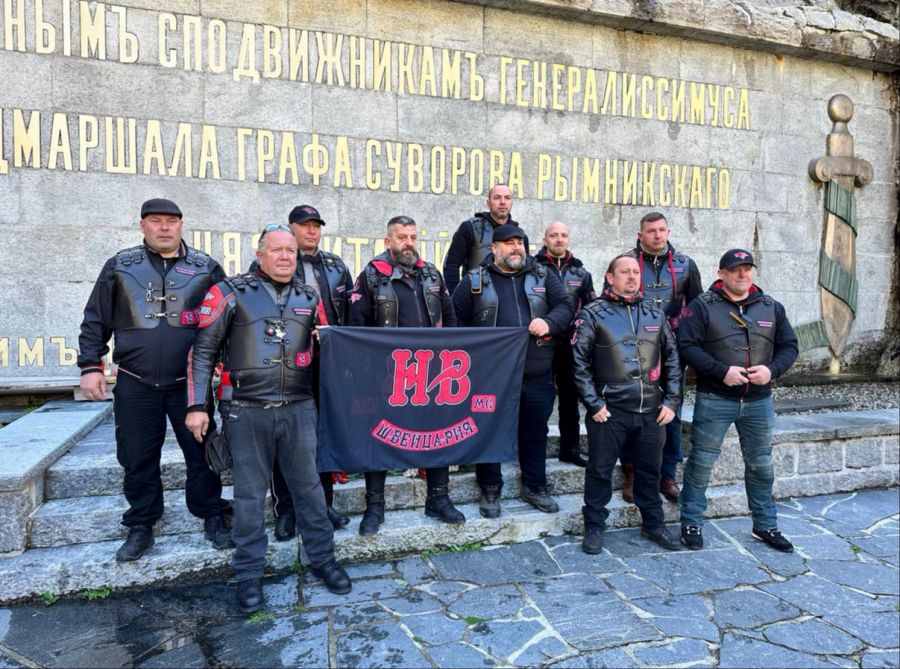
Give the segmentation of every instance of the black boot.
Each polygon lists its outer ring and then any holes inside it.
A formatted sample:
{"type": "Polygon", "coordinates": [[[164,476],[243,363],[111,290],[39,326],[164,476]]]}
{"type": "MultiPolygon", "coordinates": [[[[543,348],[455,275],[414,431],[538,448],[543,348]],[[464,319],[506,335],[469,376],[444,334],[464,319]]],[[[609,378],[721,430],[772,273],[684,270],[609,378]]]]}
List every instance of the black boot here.
{"type": "Polygon", "coordinates": [[[204,519],[204,537],[209,540],[215,548],[221,550],[223,549],[234,548],[235,545],[231,537],[231,531],[228,520],[223,513],[204,519]]]}
{"type": "Polygon", "coordinates": [[[501,513],[500,499],[501,485],[497,484],[493,485],[486,485],[480,486],[479,511],[482,516],[486,518],[498,518],[501,513]]]}
{"type": "Polygon", "coordinates": [[[334,496],[333,493],[333,481],[331,472],[322,472],[320,475],[320,480],[325,498],[328,518],[335,530],[341,529],[349,523],[349,517],[338,512],[333,507],[334,496]]]}
{"type": "Polygon", "coordinates": [[[290,513],[285,513],[277,516],[275,523],[274,534],[276,540],[281,542],[290,540],[296,536],[296,518],[294,512],[290,513]]]}
{"type": "Polygon", "coordinates": [[[450,524],[461,524],[465,523],[465,518],[464,514],[454,507],[449,497],[447,486],[435,486],[428,489],[425,507],[425,516],[436,518],[442,522],[450,524]]]}
{"type": "Polygon", "coordinates": [[[237,585],[237,599],[239,608],[241,612],[249,614],[258,611],[264,607],[265,601],[260,578],[252,578],[245,580],[239,581],[237,585]]]}
{"type": "Polygon", "coordinates": [[[380,526],[384,521],[385,502],[384,489],[387,472],[365,472],[366,490],[366,508],[359,527],[359,535],[369,535],[377,533],[380,526]]]}
{"type": "Polygon", "coordinates": [[[349,517],[338,512],[331,506],[327,506],[327,514],[330,522],[335,530],[345,527],[350,521],[349,517]]]}
{"type": "Polygon", "coordinates": [[[138,560],[154,543],[153,530],[151,526],[141,525],[137,525],[130,528],[125,543],[116,551],[116,562],[128,562],[138,560]]]}

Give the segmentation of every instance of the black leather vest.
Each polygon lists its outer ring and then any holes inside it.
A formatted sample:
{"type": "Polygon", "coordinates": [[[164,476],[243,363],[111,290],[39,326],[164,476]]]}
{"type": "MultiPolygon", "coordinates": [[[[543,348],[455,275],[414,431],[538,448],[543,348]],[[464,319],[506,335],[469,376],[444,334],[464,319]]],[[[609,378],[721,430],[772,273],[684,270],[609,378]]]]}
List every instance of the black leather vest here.
{"type": "Polygon", "coordinates": [[[651,303],[640,302],[630,305],[599,299],[584,308],[594,316],[594,352],[592,358],[592,374],[599,393],[605,395],[604,385],[631,384],[638,381],[658,387],[662,360],[662,340],[665,315],[651,303]]]}
{"type": "Polygon", "coordinates": [[[317,303],[316,291],[296,278],[285,290],[290,291],[280,309],[257,275],[247,273],[229,278],[224,281],[233,290],[235,298],[234,312],[223,356],[224,369],[230,374],[234,399],[290,399],[300,387],[308,394],[311,375],[312,351],[312,335],[317,303]]]}
{"type": "MultiPolygon", "coordinates": [[[[484,268],[476,268],[469,272],[470,283],[473,287],[472,294],[472,326],[479,327],[496,327],[499,300],[491,278],[492,273],[484,268]],[[480,292],[475,292],[475,287],[480,285],[480,292]]],[[[532,270],[525,274],[524,283],[524,288],[530,311],[530,319],[538,318],[546,315],[550,309],[546,294],[546,286],[547,268],[542,265],[535,264],[532,270]]]]}
{"type": "MultiPolygon", "coordinates": [[[[689,275],[689,256],[679,252],[672,252],[671,257],[671,265],[668,253],[658,258],[658,265],[654,267],[654,257],[644,253],[641,265],[641,274],[643,293],[643,301],[655,303],[659,309],[663,310],[668,318],[672,318],[680,313],[689,275]]],[[[635,250],[634,255],[640,260],[640,252],[635,250]]]]}
{"type": "Polygon", "coordinates": [[[160,320],[164,318],[171,327],[196,327],[199,320],[197,311],[212,283],[210,277],[209,256],[187,246],[186,257],[174,259],[175,263],[164,279],[146,256],[146,250],[142,245],[120,251],[116,256],[115,274],[116,278],[115,323],[116,330],[156,328],[160,320]]]}
{"type": "Polygon", "coordinates": [[[774,356],[775,322],[775,301],[766,295],[755,301],[744,304],[742,309],[725,299],[719,292],[710,290],[699,296],[708,307],[708,319],[704,349],[717,360],[728,366],[748,367],[769,363],[774,356]],[[738,318],[745,324],[739,323],[738,318]]]}
{"type": "MultiPolygon", "coordinates": [[[[399,267],[393,267],[390,276],[381,273],[370,263],[365,269],[368,290],[375,307],[375,327],[398,327],[398,300],[392,284],[393,280],[401,280],[402,272],[399,267]]],[[[441,295],[442,285],[440,275],[434,265],[426,262],[420,267],[416,268],[416,274],[421,284],[430,327],[442,327],[442,316],[441,295]]]]}
{"type": "Polygon", "coordinates": [[[490,249],[492,242],[494,226],[491,221],[481,217],[476,216],[469,220],[473,228],[474,242],[470,248],[469,253],[467,258],[466,271],[472,270],[480,266],[481,264],[490,253],[490,249]]]}
{"type": "Polygon", "coordinates": [[[347,309],[347,302],[346,285],[344,281],[344,276],[347,272],[347,268],[340,257],[328,252],[320,251],[323,268],[336,321],[330,325],[345,325],[347,309]]]}
{"type": "Polygon", "coordinates": [[[580,294],[588,273],[586,269],[582,266],[573,266],[569,264],[564,267],[560,277],[562,283],[568,295],[571,299],[574,305],[576,313],[583,306],[580,301],[580,294]]]}

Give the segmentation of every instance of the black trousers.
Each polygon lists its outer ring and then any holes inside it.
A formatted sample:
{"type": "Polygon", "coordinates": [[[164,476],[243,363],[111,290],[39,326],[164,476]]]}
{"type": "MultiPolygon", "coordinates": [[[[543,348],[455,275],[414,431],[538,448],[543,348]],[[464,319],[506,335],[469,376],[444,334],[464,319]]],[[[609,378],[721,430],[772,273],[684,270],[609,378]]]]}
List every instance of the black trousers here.
{"type": "MultiPolygon", "coordinates": [[[[548,422],[552,412],[555,393],[551,370],[524,378],[521,392],[517,432],[518,452],[522,484],[533,489],[547,486],[546,461],[548,422]]],[[[503,485],[501,463],[482,463],[476,465],[476,480],[480,487],[503,485]]]]}
{"type": "Polygon", "coordinates": [[[562,341],[557,343],[554,354],[552,371],[558,398],[558,424],[560,435],[560,442],[559,451],[560,455],[580,453],[580,434],[579,395],[574,381],[573,366],[574,362],[571,346],[568,341],[562,341]]]}
{"type": "Polygon", "coordinates": [[[610,406],[611,417],[604,423],[596,423],[589,415],[586,419],[589,444],[589,456],[585,476],[583,513],[586,533],[593,530],[604,531],[608,512],[607,507],[612,495],[612,471],[624,447],[630,447],[635,472],[634,499],[641,513],[643,526],[652,529],[660,527],[664,524],[662,502],[659,495],[660,467],[665,436],[665,429],[656,423],[657,411],[643,414],[632,413],[610,406]]]}
{"type": "Polygon", "coordinates": [[[185,425],[186,409],[186,389],[184,383],[161,388],[144,384],[125,373],[120,373],[113,390],[114,396],[115,429],[118,461],[124,470],[124,494],[130,507],[123,515],[122,524],[129,527],[139,525],[154,525],[163,513],[163,490],[160,468],[160,456],[166,433],[166,418],[170,422],[184,457],[187,469],[185,492],[188,509],[195,517],[208,518],[222,513],[230,506],[221,499],[221,479],[206,466],[203,445],[198,443],[185,425]]]}

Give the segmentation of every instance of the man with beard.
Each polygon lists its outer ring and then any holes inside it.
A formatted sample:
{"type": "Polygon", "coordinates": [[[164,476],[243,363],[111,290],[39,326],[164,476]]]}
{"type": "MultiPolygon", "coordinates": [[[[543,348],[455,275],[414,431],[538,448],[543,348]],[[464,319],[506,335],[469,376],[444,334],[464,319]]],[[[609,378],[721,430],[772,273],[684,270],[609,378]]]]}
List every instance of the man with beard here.
{"type": "MultiPolygon", "coordinates": [[[[513,202],[512,192],[507,185],[498,184],[490,188],[486,202],[489,211],[476,213],[473,217],[462,222],[454,234],[446,254],[443,268],[448,290],[452,293],[460,281],[460,275],[478,267],[489,255],[494,231],[504,225],[520,226],[510,215],[513,202]]],[[[529,247],[528,237],[523,233],[524,246],[527,255],[529,247]]]]}
{"type": "MultiPolygon", "coordinates": [[[[553,375],[558,397],[558,424],[560,436],[558,460],[584,468],[587,463],[580,451],[580,432],[579,397],[574,383],[572,352],[569,337],[565,336],[557,343],[553,363],[553,375]]],[[[536,260],[558,276],[572,303],[573,310],[576,314],[582,307],[596,298],[591,275],[584,267],[582,262],[568,250],[570,235],[568,226],[559,220],[548,225],[543,236],[544,247],[534,256],[536,260]]]]}
{"type": "Polygon", "coordinates": [[[223,431],[233,457],[235,514],[232,536],[236,547],[232,562],[236,573],[238,604],[242,612],[251,613],[265,606],[261,580],[266,560],[265,501],[274,461],[278,459],[293,499],[304,550],[310,561],[310,570],[332,593],[345,594],[351,591],[351,579],[335,560],[333,535],[316,466],[317,414],[311,386],[312,340],[319,298],[313,289],[296,279],[297,244],[291,229],[275,223],[263,229],[257,251],[258,270],[219,281],[207,294],[200,312],[200,329],[192,351],[188,371],[187,426],[199,443],[205,438],[209,427],[208,409],[210,381],[220,354],[225,372],[232,378],[233,390],[223,431]]]}
{"type": "MultiPolygon", "coordinates": [[[[699,271],[694,261],[685,254],[676,250],[669,241],[670,229],[664,216],[658,212],[651,212],[642,217],[637,235],[638,243],[630,253],[639,261],[643,301],[652,302],[665,313],[672,331],[676,338],[685,305],[703,292],[699,271]]],[[[660,491],[670,503],[676,503],[680,492],[675,479],[677,463],[682,462],[680,404],[675,418],[666,425],[666,438],[660,470],[660,491]]],[[[626,447],[621,455],[625,480],[622,493],[624,501],[633,502],[634,470],[630,450],[626,447]]],[[[681,388],[682,394],[684,386],[684,367],[682,364],[681,388]]]]}
{"type": "Polygon", "coordinates": [[[782,305],[764,293],[753,281],[754,258],[747,250],[731,249],[720,258],[717,282],[687,306],[678,339],[681,356],[698,372],[697,393],[692,422],[692,447],[684,472],[683,488],[680,496],[682,541],[692,551],[703,548],[702,521],[707,504],[706,491],[711,473],[727,431],[733,423],[738,433],[744,466],[745,487],[752,518],[752,537],[780,551],[793,552],[793,544],[778,531],[776,509],[772,496],[774,480],[772,437],[775,417],[770,382],[788,371],[798,356],[798,341],[782,305]]]}
{"type": "Polygon", "coordinates": [[[631,447],[635,473],[635,498],[642,517],[641,534],[669,550],[678,550],[681,544],[665,529],[662,503],[658,493],[660,463],[665,435],[664,426],[671,421],[680,402],[680,369],[676,345],[664,313],[651,302],[644,302],[641,297],[640,268],[635,258],[626,253],[613,259],[605,275],[607,286],[602,296],[578,313],[572,341],[576,385],[588,412],[589,461],[585,473],[583,514],[585,531],[582,547],[587,554],[597,554],[602,551],[608,504],[612,494],[612,471],[623,447],[631,447]]]}
{"type": "MultiPolygon", "coordinates": [[[[397,216],[388,221],[384,252],[369,262],[358,277],[351,293],[348,325],[353,326],[386,327],[455,327],[456,320],[451,301],[443,280],[435,266],[420,259],[416,249],[417,235],[417,224],[411,217],[397,216]]],[[[445,523],[460,524],[465,522],[465,516],[455,508],[449,498],[449,467],[426,468],[427,495],[424,514],[445,523]]],[[[366,508],[358,530],[361,535],[375,534],[384,520],[386,471],[365,472],[366,492],[366,508]]]]}
{"type": "MultiPolygon", "coordinates": [[[[527,327],[530,334],[526,355],[517,429],[522,500],[547,513],[556,513],[559,507],[548,491],[546,473],[547,424],[552,412],[555,393],[552,376],[552,366],[556,338],[567,332],[573,317],[573,311],[567,294],[556,275],[527,255],[524,243],[524,232],[515,225],[499,226],[494,232],[490,257],[479,267],[468,272],[453,294],[453,304],[460,324],[475,327],[527,327]]],[[[479,511],[483,517],[495,518],[500,515],[500,497],[503,481],[500,463],[485,463],[476,465],[476,477],[480,490],[479,511]]]]}

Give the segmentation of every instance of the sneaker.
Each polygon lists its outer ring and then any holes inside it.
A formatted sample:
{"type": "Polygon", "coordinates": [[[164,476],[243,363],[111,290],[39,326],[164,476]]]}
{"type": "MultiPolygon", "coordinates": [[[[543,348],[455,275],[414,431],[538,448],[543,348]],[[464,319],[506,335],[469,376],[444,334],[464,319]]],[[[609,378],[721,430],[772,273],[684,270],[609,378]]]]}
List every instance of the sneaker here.
{"type": "Polygon", "coordinates": [[[691,550],[699,550],[703,548],[702,528],[699,526],[690,525],[681,527],[681,541],[685,546],[691,550]]]}
{"type": "Polygon", "coordinates": [[[789,540],[785,538],[777,528],[773,528],[768,530],[761,530],[754,528],[751,535],[756,539],[762,541],[777,550],[790,553],[794,551],[794,547],[789,540]]]}
{"type": "Polygon", "coordinates": [[[591,530],[586,532],[582,542],[582,548],[583,552],[591,555],[600,554],[603,548],[603,532],[600,530],[591,530]]]}
{"type": "Polygon", "coordinates": [[[531,488],[523,484],[521,492],[521,499],[541,511],[547,513],[555,513],[559,511],[558,505],[555,501],[549,494],[546,487],[531,488]]]}

